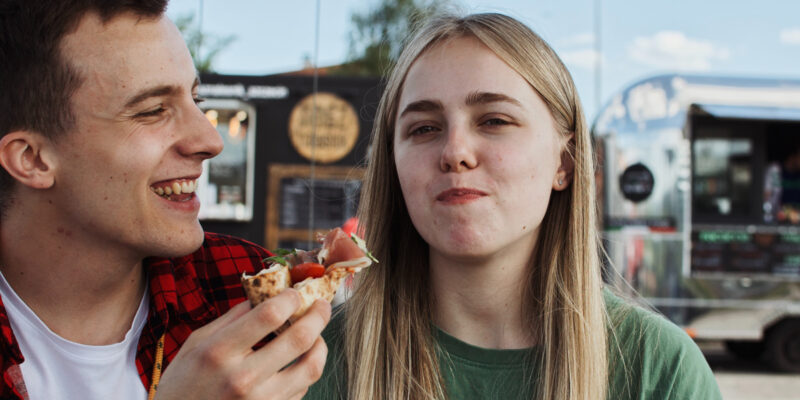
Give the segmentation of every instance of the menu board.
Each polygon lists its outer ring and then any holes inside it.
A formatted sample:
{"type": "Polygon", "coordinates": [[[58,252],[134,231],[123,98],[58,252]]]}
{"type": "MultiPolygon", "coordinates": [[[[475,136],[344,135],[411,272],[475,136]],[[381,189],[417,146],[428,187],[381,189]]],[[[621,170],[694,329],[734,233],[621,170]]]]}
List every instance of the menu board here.
{"type": "Polygon", "coordinates": [[[308,178],[287,177],[282,179],[280,183],[280,209],[279,222],[280,228],[301,229],[330,229],[341,225],[349,218],[356,214],[361,184],[361,180],[323,179],[312,180],[308,178]]]}
{"type": "Polygon", "coordinates": [[[343,224],[347,219],[356,216],[361,188],[362,169],[353,167],[329,166],[317,166],[312,173],[310,166],[304,165],[289,165],[273,164],[270,168],[267,201],[267,215],[265,241],[268,248],[287,247],[313,247],[311,243],[316,235],[343,224]]]}
{"type": "Polygon", "coordinates": [[[792,232],[781,232],[751,233],[745,230],[697,230],[692,233],[692,245],[691,264],[693,272],[760,274],[800,277],[800,233],[792,232]]]}

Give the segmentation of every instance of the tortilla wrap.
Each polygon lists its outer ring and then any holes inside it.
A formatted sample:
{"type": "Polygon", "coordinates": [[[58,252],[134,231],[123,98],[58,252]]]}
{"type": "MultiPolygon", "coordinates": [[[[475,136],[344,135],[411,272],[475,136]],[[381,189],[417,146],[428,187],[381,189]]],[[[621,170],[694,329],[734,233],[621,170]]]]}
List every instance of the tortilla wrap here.
{"type": "Polygon", "coordinates": [[[269,298],[277,295],[285,289],[292,286],[289,269],[286,265],[274,264],[269,268],[265,269],[253,276],[243,275],[242,282],[245,292],[252,306],[254,307],[269,298]]]}
{"type": "Polygon", "coordinates": [[[347,273],[333,275],[327,274],[319,278],[310,278],[298,283],[294,285],[294,289],[296,289],[300,295],[301,299],[301,305],[298,309],[289,319],[290,322],[293,322],[304,314],[311,306],[316,299],[322,299],[331,302],[337,290],[347,275],[347,273]]]}
{"type": "Polygon", "coordinates": [[[322,299],[331,302],[337,290],[347,277],[371,265],[373,261],[377,262],[365,248],[362,240],[354,236],[347,235],[339,228],[335,228],[325,235],[322,248],[306,251],[296,249],[284,257],[284,261],[293,265],[298,265],[309,262],[314,262],[325,266],[325,271],[323,276],[316,278],[309,277],[301,282],[292,283],[290,270],[290,266],[274,263],[254,276],[242,275],[242,283],[250,303],[254,307],[269,298],[277,295],[287,288],[292,287],[299,292],[301,299],[301,307],[290,317],[288,322],[293,322],[306,313],[316,299],[322,299]]]}

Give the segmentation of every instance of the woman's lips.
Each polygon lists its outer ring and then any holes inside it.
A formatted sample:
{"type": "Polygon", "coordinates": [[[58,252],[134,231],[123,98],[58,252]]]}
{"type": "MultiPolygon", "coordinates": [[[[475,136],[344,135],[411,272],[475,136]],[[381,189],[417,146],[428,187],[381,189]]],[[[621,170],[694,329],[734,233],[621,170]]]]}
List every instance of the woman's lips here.
{"type": "Polygon", "coordinates": [[[454,189],[449,189],[442,192],[436,196],[436,201],[448,204],[461,204],[469,202],[488,195],[486,193],[476,189],[464,188],[452,188],[454,189]]]}

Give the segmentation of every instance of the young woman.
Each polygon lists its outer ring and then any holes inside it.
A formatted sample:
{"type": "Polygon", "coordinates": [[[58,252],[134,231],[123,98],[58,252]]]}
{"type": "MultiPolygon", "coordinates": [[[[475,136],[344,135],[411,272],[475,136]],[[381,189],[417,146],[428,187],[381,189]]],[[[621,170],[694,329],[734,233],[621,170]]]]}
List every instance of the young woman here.
{"type": "Polygon", "coordinates": [[[360,215],[370,247],[380,262],[364,272],[356,290],[325,332],[329,353],[324,376],[310,391],[306,398],[333,399],[528,399],[720,398],[711,370],[692,341],[675,326],[655,315],[627,305],[604,288],[600,272],[592,150],[580,103],[569,73],[551,48],[529,28],[509,17],[493,13],[461,18],[446,16],[431,20],[410,39],[388,80],[377,114],[360,215]]]}

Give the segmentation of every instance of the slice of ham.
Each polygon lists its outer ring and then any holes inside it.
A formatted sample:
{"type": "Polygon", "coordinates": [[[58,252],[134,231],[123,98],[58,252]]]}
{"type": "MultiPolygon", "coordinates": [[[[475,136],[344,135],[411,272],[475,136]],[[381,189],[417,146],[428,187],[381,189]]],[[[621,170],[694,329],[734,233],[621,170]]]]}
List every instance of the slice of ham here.
{"type": "Polygon", "coordinates": [[[340,228],[335,228],[324,237],[322,249],[318,255],[320,262],[327,267],[342,261],[346,261],[358,259],[366,257],[365,253],[351,237],[340,228]]]}

